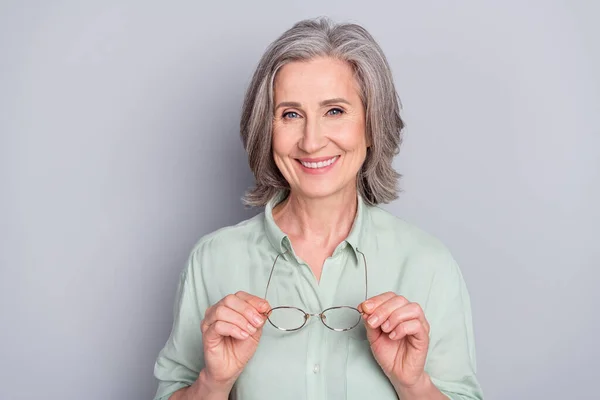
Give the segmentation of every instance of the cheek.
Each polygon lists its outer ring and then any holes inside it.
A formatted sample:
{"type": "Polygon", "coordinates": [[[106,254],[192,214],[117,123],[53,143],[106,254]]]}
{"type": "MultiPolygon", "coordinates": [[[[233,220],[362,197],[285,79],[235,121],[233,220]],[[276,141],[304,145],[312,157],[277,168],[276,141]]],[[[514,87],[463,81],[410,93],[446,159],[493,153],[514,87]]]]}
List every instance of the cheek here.
{"type": "Polygon", "coordinates": [[[281,154],[285,152],[285,150],[286,144],[284,139],[284,135],[280,134],[282,133],[275,130],[274,130],[272,138],[272,149],[275,154],[281,154]]]}
{"type": "Polygon", "coordinates": [[[296,144],[296,139],[292,132],[286,129],[282,129],[274,128],[272,138],[272,150],[275,157],[284,157],[290,154],[293,150],[296,144]]]}
{"type": "Polygon", "coordinates": [[[282,119],[275,119],[272,127],[273,137],[273,141],[277,140],[277,146],[281,148],[293,148],[304,135],[305,131],[305,119],[294,119],[285,121],[282,119]]]}
{"type": "Polygon", "coordinates": [[[367,144],[365,132],[365,128],[360,124],[350,124],[340,128],[336,134],[338,145],[347,151],[362,151],[363,148],[366,148],[367,144]]]}

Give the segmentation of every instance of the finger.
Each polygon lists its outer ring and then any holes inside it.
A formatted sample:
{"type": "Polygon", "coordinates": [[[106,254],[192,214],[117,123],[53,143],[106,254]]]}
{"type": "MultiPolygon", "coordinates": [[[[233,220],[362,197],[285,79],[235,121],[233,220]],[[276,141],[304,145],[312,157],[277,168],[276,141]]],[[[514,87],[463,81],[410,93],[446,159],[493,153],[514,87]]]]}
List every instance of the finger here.
{"type": "Polygon", "coordinates": [[[219,304],[211,310],[204,322],[205,328],[206,329],[216,322],[221,321],[229,323],[235,325],[241,329],[253,334],[257,332],[257,327],[254,326],[248,319],[238,312],[229,307],[224,304],[219,304]]]}
{"type": "Polygon", "coordinates": [[[218,303],[209,309],[205,317],[207,325],[211,325],[222,318],[226,318],[230,314],[223,311],[223,308],[228,308],[236,312],[247,320],[247,322],[258,328],[264,324],[265,319],[256,309],[256,308],[236,295],[229,295],[225,297],[218,303]]]}
{"type": "Polygon", "coordinates": [[[366,331],[366,336],[369,343],[375,343],[381,336],[382,335],[387,335],[387,333],[382,332],[382,330],[378,328],[374,329],[369,326],[368,324],[364,324],[366,331]]]}
{"type": "Polygon", "coordinates": [[[388,333],[395,329],[398,324],[414,319],[420,321],[423,325],[427,333],[429,333],[429,325],[425,317],[422,309],[419,304],[415,303],[409,303],[399,308],[395,309],[381,325],[381,328],[383,331],[388,333]]]}
{"type": "Polygon", "coordinates": [[[372,328],[377,328],[387,320],[391,313],[400,308],[408,304],[408,300],[401,296],[394,296],[385,302],[381,304],[373,310],[368,318],[367,323],[372,328]]]}
{"type": "Polygon", "coordinates": [[[247,339],[251,335],[246,331],[241,329],[237,326],[233,324],[223,321],[218,321],[211,325],[210,325],[206,332],[206,340],[209,341],[216,339],[220,337],[231,337],[239,340],[243,340],[247,339]]]}
{"type": "Polygon", "coordinates": [[[370,298],[365,301],[358,306],[358,310],[366,314],[370,314],[374,310],[383,303],[396,296],[396,294],[392,292],[387,292],[370,298]]]}
{"type": "Polygon", "coordinates": [[[400,324],[392,331],[389,334],[389,338],[392,340],[399,340],[408,336],[412,336],[416,339],[424,342],[428,340],[428,336],[425,331],[423,324],[419,320],[413,319],[408,321],[407,321],[400,324]]]}
{"type": "Polygon", "coordinates": [[[265,299],[255,296],[243,291],[238,291],[235,295],[239,298],[253,306],[259,313],[263,313],[267,312],[271,308],[269,304],[265,299]]]}

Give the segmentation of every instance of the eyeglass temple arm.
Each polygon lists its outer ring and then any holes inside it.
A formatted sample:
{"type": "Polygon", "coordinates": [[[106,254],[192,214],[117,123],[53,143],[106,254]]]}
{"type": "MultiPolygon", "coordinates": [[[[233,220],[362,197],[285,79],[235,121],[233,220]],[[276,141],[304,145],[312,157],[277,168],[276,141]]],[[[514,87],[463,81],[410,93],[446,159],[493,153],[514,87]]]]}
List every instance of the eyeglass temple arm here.
{"type": "Polygon", "coordinates": [[[357,248],[356,251],[362,255],[363,260],[364,264],[365,280],[365,302],[368,298],[368,281],[367,264],[366,257],[364,253],[362,252],[357,248]]]}
{"type": "Polygon", "coordinates": [[[288,252],[289,251],[284,251],[286,252],[280,253],[278,254],[275,259],[272,266],[269,276],[267,284],[265,291],[264,299],[266,300],[267,299],[267,295],[270,284],[271,279],[273,274],[274,268],[279,257],[288,252]]]}
{"type": "MultiPolygon", "coordinates": [[[[277,255],[273,263],[269,276],[267,284],[265,291],[264,299],[268,299],[267,298],[268,291],[274,270],[277,261],[279,257],[287,253],[290,250],[286,250],[286,251],[277,255]]],[[[367,263],[365,254],[358,249],[355,250],[362,255],[363,260],[364,264],[365,278],[365,302],[368,298],[368,280],[367,263]]]]}

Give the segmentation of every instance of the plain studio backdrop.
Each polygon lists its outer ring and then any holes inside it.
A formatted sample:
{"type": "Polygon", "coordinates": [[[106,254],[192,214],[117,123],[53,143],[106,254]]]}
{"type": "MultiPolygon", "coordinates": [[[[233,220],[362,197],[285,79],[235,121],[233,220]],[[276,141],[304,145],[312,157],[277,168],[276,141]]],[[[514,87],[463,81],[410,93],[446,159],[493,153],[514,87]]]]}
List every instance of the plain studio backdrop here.
{"type": "Polygon", "coordinates": [[[253,182],[238,135],[241,102],[251,74],[266,46],[297,20],[324,15],[364,25],[380,43],[392,67],[407,124],[404,145],[394,164],[403,175],[401,198],[384,208],[439,237],[454,252],[471,292],[478,358],[478,374],[487,399],[598,399],[600,316],[599,305],[600,227],[600,52],[599,3],[594,1],[388,1],[212,2],[72,1],[3,1],[0,6],[0,268],[0,399],[150,399],[154,394],[153,364],[170,331],[177,280],[192,247],[202,235],[252,216],[261,210],[244,210],[239,198],[253,182]]]}

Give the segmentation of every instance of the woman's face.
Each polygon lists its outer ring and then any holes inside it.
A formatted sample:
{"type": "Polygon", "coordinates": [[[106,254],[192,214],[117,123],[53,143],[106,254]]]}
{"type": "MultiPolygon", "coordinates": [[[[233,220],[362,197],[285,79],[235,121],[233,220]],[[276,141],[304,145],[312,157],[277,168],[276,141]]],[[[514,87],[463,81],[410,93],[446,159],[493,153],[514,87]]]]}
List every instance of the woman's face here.
{"type": "Polygon", "coordinates": [[[273,153],[275,162],[294,194],[308,198],[322,198],[346,191],[353,192],[356,187],[356,176],[366,157],[367,141],[365,131],[365,114],[363,105],[359,95],[359,87],[350,65],[346,62],[330,58],[318,58],[308,61],[292,62],[283,66],[275,76],[274,90],[273,153]]]}

